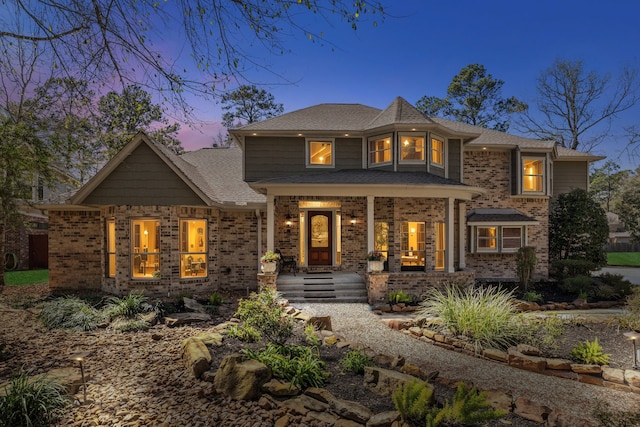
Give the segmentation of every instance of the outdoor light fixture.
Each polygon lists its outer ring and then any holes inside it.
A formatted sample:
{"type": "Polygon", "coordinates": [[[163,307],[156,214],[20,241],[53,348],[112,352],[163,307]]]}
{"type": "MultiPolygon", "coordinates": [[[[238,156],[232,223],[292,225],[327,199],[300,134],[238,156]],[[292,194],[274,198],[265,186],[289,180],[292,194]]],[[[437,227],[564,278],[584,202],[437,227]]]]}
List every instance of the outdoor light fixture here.
{"type": "Polygon", "coordinates": [[[83,363],[84,359],[84,355],[80,354],[73,356],[73,360],[79,363],[83,388],[83,404],[87,404],[87,396],[86,398],[87,389],[84,372],[83,363]]]}
{"type": "Polygon", "coordinates": [[[351,213],[350,217],[350,221],[351,225],[355,225],[357,221],[356,217],[354,213],[351,213]]]}
{"type": "Polygon", "coordinates": [[[287,213],[285,223],[287,228],[285,232],[290,233],[293,222],[292,219],[294,218],[289,214],[291,213],[287,213]]]}
{"type": "Polygon", "coordinates": [[[640,369],[640,366],[638,365],[638,361],[640,358],[638,354],[640,351],[637,347],[636,341],[640,340],[640,332],[637,332],[633,331],[631,332],[627,332],[623,334],[626,338],[630,339],[633,343],[634,364],[633,364],[632,368],[638,370],[636,369],[640,369]]]}

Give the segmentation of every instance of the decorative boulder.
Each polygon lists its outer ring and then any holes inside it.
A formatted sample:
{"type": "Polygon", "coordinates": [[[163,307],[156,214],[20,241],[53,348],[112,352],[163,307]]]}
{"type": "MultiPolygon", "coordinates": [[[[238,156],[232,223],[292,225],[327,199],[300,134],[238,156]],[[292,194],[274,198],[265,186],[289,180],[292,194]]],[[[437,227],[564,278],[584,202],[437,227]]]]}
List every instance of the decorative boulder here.
{"type": "Polygon", "coordinates": [[[254,400],[260,397],[263,385],[269,381],[272,376],[271,369],[265,365],[255,360],[242,360],[242,355],[236,353],[226,357],[219,365],[214,381],[214,386],[217,392],[225,394],[235,400],[254,400]]]}

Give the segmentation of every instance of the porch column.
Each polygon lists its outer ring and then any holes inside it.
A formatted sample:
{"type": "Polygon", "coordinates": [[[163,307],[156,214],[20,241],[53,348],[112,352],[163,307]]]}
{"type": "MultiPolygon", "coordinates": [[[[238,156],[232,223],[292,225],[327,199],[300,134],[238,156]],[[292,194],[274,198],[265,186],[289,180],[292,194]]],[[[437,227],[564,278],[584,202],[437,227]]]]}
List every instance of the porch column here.
{"type": "Polygon", "coordinates": [[[449,274],[455,272],[454,257],[454,224],[455,226],[454,217],[454,205],[455,199],[451,198],[446,198],[446,211],[445,215],[446,229],[446,247],[445,251],[446,255],[446,270],[449,274]]]}
{"type": "Polygon", "coordinates": [[[259,209],[255,209],[255,213],[257,225],[257,251],[258,257],[257,261],[258,267],[258,271],[260,271],[261,264],[260,260],[262,247],[262,217],[261,213],[259,209]]]}
{"type": "Polygon", "coordinates": [[[374,229],[375,231],[374,222],[374,206],[375,196],[367,196],[367,253],[375,249],[375,236],[374,229]]]}
{"type": "Polygon", "coordinates": [[[466,252],[466,203],[461,201],[458,205],[459,213],[458,211],[459,220],[459,240],[458,244],[459,256],[459,268],[462,270],[466,268],[466,258],[465,260],[466,252]]]}
{"type": "Polygon", "coordinates": [[[267,250],[275,250],[274,243],[274,212],[275,208],[274,203],[274,195],[267,195],[267,216],[266,221],[267,219],[267,250]]]}

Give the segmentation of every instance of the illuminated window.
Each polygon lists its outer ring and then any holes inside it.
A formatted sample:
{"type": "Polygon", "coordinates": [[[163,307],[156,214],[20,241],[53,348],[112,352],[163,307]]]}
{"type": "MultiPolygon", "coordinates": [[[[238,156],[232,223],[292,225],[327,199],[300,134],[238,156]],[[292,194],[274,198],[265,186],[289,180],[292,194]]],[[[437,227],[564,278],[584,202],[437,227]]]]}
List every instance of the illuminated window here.
{"type": "Polygon", "coordinates": [[[373,165],[377,164],[390,163],[392,160],[392,154],[391,137],[385,137],[381,138],[375,138],[369,139],[368,144],[369,148],[369,164],[373,165]]]}
{"type": "Polygon", "coordinates": [[[132,269],[131,274],[133,278],[142,279],[151,279],[158,278],[160,273],[160,237],[159,233],[160,223],[158,219],[139,219],[137,220],[132,220],[131,259],[131,263],[132,269]]]}
{"type": "Polygon", "coordinates": [[[409,162],[414,161],[425,161],[425,138],[408,135],[400,135],[400,160],[409,162]]]}
{"type": "Polygon", "coordinates": [[[107,220],[106,227],[106,246],[107,250],[106,269],[106,273],[107,277],[115,277],[116,269],[116,256],[115,233],[115,220],[107,220]]]}
{"type": "Polygon", "coordinates": [[[524,226],[492,226],[490,227],[477,227],[476,232],[476,252],[516,252],[524,243],[524,226]]]}
{"type": "Polygon", "coordinates": [[[180,220],[180,252],[181,268],[180,266],[181,277],[203,277],[207,276],[208,269],[207,265],[207,222],[204,220],[198,220],[190,219],[188,220],[180,220]]]}
{"type": "Polygon", "coordinates": [[[333,141],[318,141],[308,140],[308,166],[333,166],[333,141]]]}
{"type": "Polygon", "coordinates": [[[544,163],[543,159],[524,158],[522,159],[523,171],[523,192],[527,192],[544,193],[544,163]]]}
{"type": "Polygon", "coordinates": [[[444,144],[443,140],[433,137],[431,140],[431,164],[443,167],[444,165],[444,144]]]}
{"type": "Polygon", "coordinates": [[[480,252],[493,252],[498,250],[498,240],[497,236],[498,232],[498,227],[477,227],[477,250],[480,252]]]}
{"type": "Polygon", "coordinates": [[[378,222],[377,220],[374,224],[374,249],[382,253],[385,259],[388,259],[388,236],[389,226],[387,222],[378,222]]]}
{"type": "Polygon", "coordinates": [[[425,267],[425,251],[426,247],[425,242],[425,222],[404,222],[402,225],[401,248],[401,270],[414,270],[423,271],[425,267]]]}
{"type": "Polygon", "coordinates": [[[446,230],[444,222],[437,222],[435,225],[435,270],[441,271],[445,269],[445,259],[446,237],[446,230]]]}

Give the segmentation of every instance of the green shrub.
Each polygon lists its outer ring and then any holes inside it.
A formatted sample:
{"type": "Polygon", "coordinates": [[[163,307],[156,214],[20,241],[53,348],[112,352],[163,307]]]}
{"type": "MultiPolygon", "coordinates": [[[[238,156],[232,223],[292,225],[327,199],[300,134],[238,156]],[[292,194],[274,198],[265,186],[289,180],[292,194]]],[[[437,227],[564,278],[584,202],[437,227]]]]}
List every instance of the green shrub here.
{"type": "Polygon", "coordinates": [[[544,302],[542,294],[539,293],[534,291],[528,291],[523,294],[522,299],[529,302],[544,302]]]}
{"type": "Polygon", "coordinates": [[[208,304],[214,306],[219,306],[223,304],[224,302],[224,297],[220,294],[217,292],[213,292],[215,293],[210,294],[208,300],[208,304]]]}
{"type": "Polygon", "coordinates": [[[388,297],[388,302],[391,304],[406,303],[410,303],[413,299],[411,295],[402,290],[391,290],[388,297]]]}
{"type": "Polygon", "coordinates": [[[532,278],[534,269],[537,262],[536,251],[535,247],[525,246],[518,250],[516,258],[516,268],[521,288],[526,291],[528,288],[532,278]]]}
{"type": "Polygon", "coordinates": [[[109,327],[118,332],[128,332],[143,331],[149,329],[149,323],[141,319],[116,318],[109,327]]]}
{"type": "Polygon", "coordinates": [[[473,287],[462,290],[452,285],[447,285],[444,291],[433,289],[428,292],[425,300],[421,303],[422,307],[418,312],[416,316],[427,318],[433,316],[439,317],[445,326],[456,334],[463,335],[471,339],[477,350],[483,347],[505,348],[514,343],[518,334],[518,329],[516,311],[513,301],[513,292],[502,290],[492,287],[473,287]]]}
{"type": "Polygon", "coordinates": [[[123,318],[130,319],[135,319],[140,314],[152,311],[154,310],[153,306],[147,303],[147,297],[142,294],[136,293],[131,293],[123,297],[110,297],[105,308],[105,311],[109,319],[123,318]]]}
{"type": "Polygon", "coordinates": [[[619,274],[604,273],[594,279],[597,286],[595,291],[597,296],[604,299],[613,299],[617,300],[625,298],[633,293],[634,287],[629,280],[624,279],[624,276],[619,274]]]}
{"type": "Polygon", "coordinates": [[[570,357],[585,364],[591,364],[604,365],[608,363],[611,355],[603,353],[603,348],[599,345],[597,337],[591,342],[588,340],[582,343],[577,344],[570,352],[570,357]]]}
{"type": "Polygon", "coordinates": [[[559,287],[564,291],[573,294],[577,296],[581,296],[582,298],[594,295],[595,290],[595,286],[593,278],[583,275],[579,275],[575,277],[569,277],[565,279],[559,287]]]}
{"type": "Polygon", "coordinates": [[[552,261],[552,271],[554,276],[559,280],[563,280],[566,278],[578,276],[590,276],[593,271],[597,268],[596,264],[590,261],[582,259],[564,259],[560,260],[552,261]]]}
{"type": "Polygon", "coordinates": [[[251,326],[246,326],[240,327],[236,325],[233,325],[226,329],[226,335],[229,337],[238,339],[244,342],[256,342],[260,340],[260,333],[251,326]]]}
{"type": "Polygon", "coordinates": [[[324,370],[325,364],[321,359],[318,353],[310,347],[291,345],[277,345],[273,343],[269,343],[265,349],[257,351],[249,349],[244,349],[243,353],[249,358],[257,360],[271,368],[274,377],[289,382],[293,385],[301,388],[312,387],[322,387],[329,374],[324,370]]]}
{"type": "Polygon", "coordinates": [[[632,330],[636,331],[640,331],[640,287],[637,287],[626,299],[624,309],[625,307],[625,314],[619,318],[619,323],[621,327],[632,330]]]}
{"type": "Polygon", "coordinates": [[[61,297],[45,304],[42,311],[39,316],[40,321],[49,329],[69,329],[77,331],[88,331],[96,329],[100,323],[104,321],[104,317],[101,312],[77,297],[61,297]]]}
{"type": "Polygon", "coordinates": [[[398,387],[392,394],[392,399],[395,407],[404,422],[414,425],[424,425],[430,408],[434,401],[433,391],[433,387],[425,381],[416,380],[408,382],[401,383],[398,387]]]}
{"type": "Polygon", "coordinates": [[[5,390],[5,395],[0,396],[0,426],[14,427],[21,426],[48,426],[55,423],[62,411],[69,402],[68,398],[65,393],[64,387],[42,376],[30,378],[31,371],[22,370],[11,379],[5,390]]]}
{"type": "Polygon", "coordinates": [[[284,308],[280,305],[281,298],[281,294],[275,290],[263,289],[258,293],[252,293],[248,299],[241,299],[238,303],[238,307],[235,315],[243,322],[240,328],[251,327],[260,333],[260,336],[270,342],[281,345],[285,343],[293,334],[293,324],[294,320],[286,314],[284,308]]]}
{"type": "Polygon", "coordinates": [[[519,321],[520,327],[520,335],[518,342],[530,345],[537,348],[543,353],[550,354],[557,350],[564,337],[567,325],[567,321],[557,316],[549,316],[540,321],[528,319],[521,315],[521,320],[519,321]]]}
{"type": "Polygon", "coordinates": [[[319,346],[322,342],[321,338],[318,335],[316,327],[312,324],[307,324],[304,329],[304,331],[305,341],[311,345],[315,346],[319,346]]]}
{"type": "Polygon", "coordinates": [[[350,372],[361,375],[364,374],[365,367],[373,365],[373,359],[360,350],[350,350],[341,360],[341,365],[344,370],[350,372]]]}
{"type": "Polygon", "coordinates": [[[447,402],[443,408],[434,408],[426,415],[426,427],[436,427],[444,423],[444,425],[473,425],[505,416],[506,412],[494,409],[487,400],[485,392],[480,392],[474,387],[468,389],[464,382],[459,382],[455,393],[451,402],[447,402]]]}

